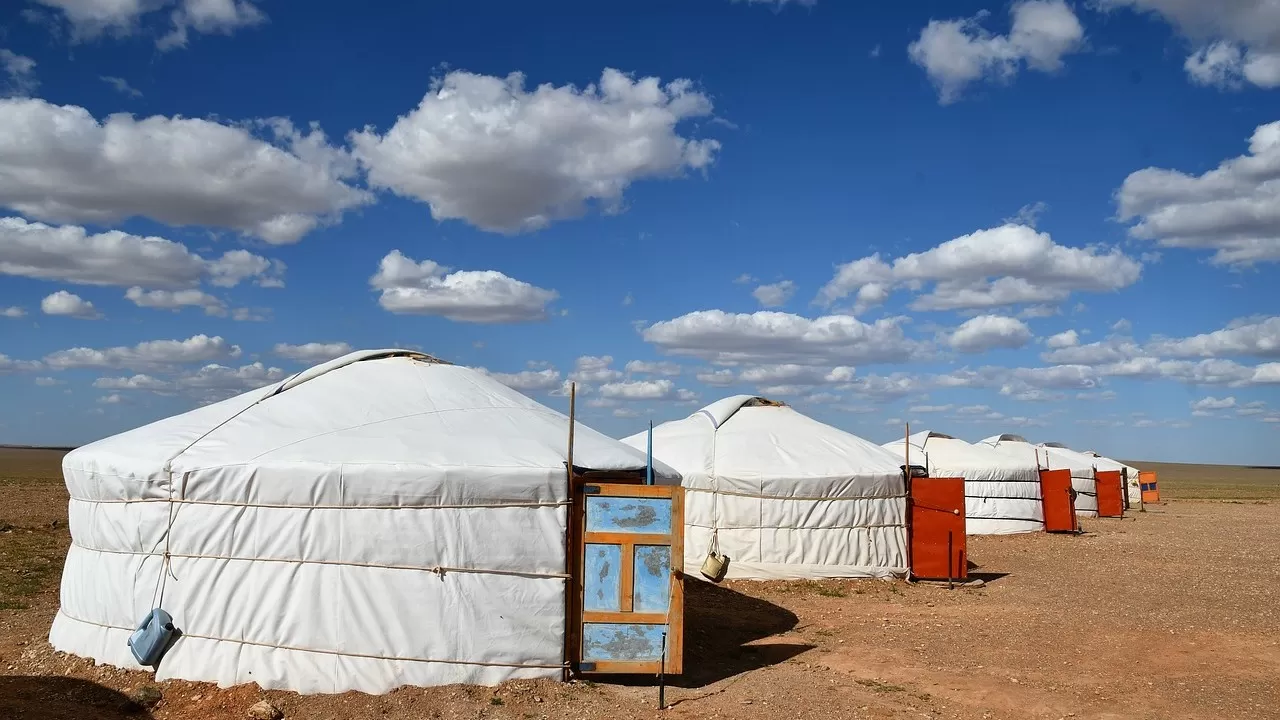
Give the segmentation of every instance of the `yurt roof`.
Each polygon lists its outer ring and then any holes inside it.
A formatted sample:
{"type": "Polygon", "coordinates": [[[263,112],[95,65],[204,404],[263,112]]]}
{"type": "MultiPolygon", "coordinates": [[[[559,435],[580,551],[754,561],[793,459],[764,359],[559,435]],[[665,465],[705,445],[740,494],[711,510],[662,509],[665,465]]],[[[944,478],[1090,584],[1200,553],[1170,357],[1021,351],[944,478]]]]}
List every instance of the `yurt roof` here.
{"type": "MultiPolygon", "coordinates": [[[[728,477],[763,477],[796,479],[871,476],[881,477],[900,474],[902,462],[898,457],[874,443],[806,416],[783,403],[752,395],[737,395],[714,402],[685,418],[657,425],[653,431],[653,455],[683,474],[695,473],[728,477]]],[[[633,447],[644,448],[647,441],[645,431],[622,440],[633,447]]]]}
{"type": "Polygon", "coordinates": [[[921,431],[903,439],[894,440],[881,446],[897,455],[902,456],[904,444],[909,441],[911,445],[911,464],[924,465],[927,458],[930,471],[959,472],[969,479],[971,474],[978,475],[1023,474],[1035,477],[1036,466],[1030,454],[1024,459],[997,451],[986,445],[975,445],[945,434],[932,431],[921,431]]]}
{"type": "MultiPolygon", "coordinates": [[[[423,465],[469,469],[550,468],[564,465],[567,452],[568,418],[474,369],[446,363],[409,349],[360,350],[308,369],[278,383],[252,391],[83,446],[65,457],[64,465],[120,475],[148,475],[234,465],[344,464],[423,465]]],[[[578,423],[575,430],[574,465],[600,471],[638,470],[646,466],[646,454],[578,423]]],[[[665,477],[678,477],[669,467],[655,461],[654,474],[665,477]]]]}

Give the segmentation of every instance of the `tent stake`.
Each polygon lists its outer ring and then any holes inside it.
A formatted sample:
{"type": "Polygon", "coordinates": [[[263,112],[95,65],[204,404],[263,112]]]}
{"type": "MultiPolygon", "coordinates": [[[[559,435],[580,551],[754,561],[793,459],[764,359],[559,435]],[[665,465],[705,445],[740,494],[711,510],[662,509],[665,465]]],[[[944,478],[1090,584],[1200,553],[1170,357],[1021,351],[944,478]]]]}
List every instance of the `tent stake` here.
{"type": "Polygon", "coordinates": [[[659,683],[658,710],[666,710],[665,695],[665,661],[667,634],[665,631],[662,635],[660,660],[659,683]]]}

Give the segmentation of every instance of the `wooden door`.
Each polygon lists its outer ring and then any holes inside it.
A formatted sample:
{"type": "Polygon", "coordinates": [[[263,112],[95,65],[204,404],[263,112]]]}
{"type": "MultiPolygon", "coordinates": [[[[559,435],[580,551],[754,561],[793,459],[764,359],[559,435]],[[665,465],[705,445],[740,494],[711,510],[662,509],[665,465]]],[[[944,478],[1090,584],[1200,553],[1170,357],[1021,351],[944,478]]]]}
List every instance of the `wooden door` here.
{"type": "Polygon", "coordinates": [[[577,609],[576,664],[582,673],[680,673],[682,669],[683,625],[683,489],[677,486],[584,483],[579,508],[580,535],[577,609]]]}
{"type": "Polygon", "coordinates": [[[1125,489],[1120,471],[1095,471],[1095,478],[1099,517],[1114,518],[1123,517],[1125,489]]]}
{"type": "Polygon", "coordinates": [[[912,477],[910,481],[910,516],[909,521],[911,574],[920,579],[967,578],[964,478],[952,478],[912,477]]]}
{"type": "Polygon", "coordinates": [[[1077,528],[1071,472],[1068,468],[1058,470],[1040,470],[1041,489],[1046,532],[1076,532],[1077,528]]]}

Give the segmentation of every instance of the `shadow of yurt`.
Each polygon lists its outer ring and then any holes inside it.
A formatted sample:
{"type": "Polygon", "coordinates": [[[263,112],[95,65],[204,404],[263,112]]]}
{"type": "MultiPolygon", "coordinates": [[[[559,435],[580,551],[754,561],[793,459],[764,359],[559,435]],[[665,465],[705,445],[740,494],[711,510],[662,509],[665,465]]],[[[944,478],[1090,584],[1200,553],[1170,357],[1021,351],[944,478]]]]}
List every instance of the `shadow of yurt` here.
{"type": "Polygon", "coordinates": [[[12,718],[16,720],[64,720],[69,717],[84,720],[138,720],[152,717],[151,713],[125,694],[90,681],[67,677],[25,676],[0,676],[0,718],[12,718]]]}
{"type": "Polygon", "coordinates": [[[798,617],[787,609],[764,600],[743,594],[726,587],[691,579],[685,581],[684,662],[682,675],[668,681],[674,686],[688,688],[703,687],[739,674],[784,662],[815,647],[807,643],[785,642],[751,643],[793,630],[798,624],[798,617]]]}

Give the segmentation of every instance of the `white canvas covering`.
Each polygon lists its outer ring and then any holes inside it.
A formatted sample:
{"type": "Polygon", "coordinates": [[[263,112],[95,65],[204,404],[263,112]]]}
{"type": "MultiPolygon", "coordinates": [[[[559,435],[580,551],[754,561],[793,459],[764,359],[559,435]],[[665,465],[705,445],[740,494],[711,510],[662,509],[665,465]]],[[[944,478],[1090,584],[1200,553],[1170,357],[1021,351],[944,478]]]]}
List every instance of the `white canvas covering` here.
{"type": "Polygon", "coordinates": [[[985,439],[978,444],[990,447],[1009,456],[1021,459],[1029,458],[1043,469],[1070,469],[1073,489],[1078,493],[1075,500],[1076,516],[1081,517],[1096,517],[1098,513],[1096,482],[1093,459],[1067,449],[1033,445],[1018,435],[1003,434],[985,439]]]}
{"type": "MultiPolygon", "coordinates": [[[[791,408],[748,395],[723,398],[684,419],[661,424],[653,430],[653,455],[682,474],[685,490],[685,567],[699,568],[714,543],[730,558],[728,577],[760,579],[900,576],[906,574],[906,502],[900,459],[879,446],[808,417],[791,408]]],[[[645,448],[646,432],[623,439],[632,447],[645,448]]]]}
{"type": "MultiPolygon", "coordinates": [[[[492,684],[514,678],[559,678],[564,660],[568,418],[476,371],[407,351],[361,351],[309,370],[289,380],[99,441],[70,452],[64,460],[72,538],[50,641],[55,648],[121,667],[137,668],[126,642],[136,623],[155,605],[168,611],[183,634],[158,665],[156,677],[208,681],[224,686],[247,682],[305,693],[355,691],[382,693],[401,685],[492,684]]],[[[646,455],[579,424],[576,429],[574,465],[599,470],[643,470],[646,455]]],[[[658,476],[677,477],[659,463],[658,476]]]]}
{"type": "Polygon", "coordinates": [[[1098,463],[1098,470],[1124,470],[1126,479],[1126,494],[1130,506],[1136,507],[1141,502],[1141,483],[1138,469],[1128,465],[1104,456],[1092,450],[1083,453],[1096,459],[1098,463]]]}
{"type": "MultiPolygon", "coordinates": [[[[1001,453],[986,445],[974,445],[941,433],[926,431],[910,435],[910,464],[926,466],[931,477],[960,477],[965,478],[966,534],[1007,534],[1042,531],[1044,527],[1039,472],[1033,461],[1001,453]]],[[[904,449],[909,440],[905,438],[882,445],[898,457],[905,457],[904,449]]]]}

